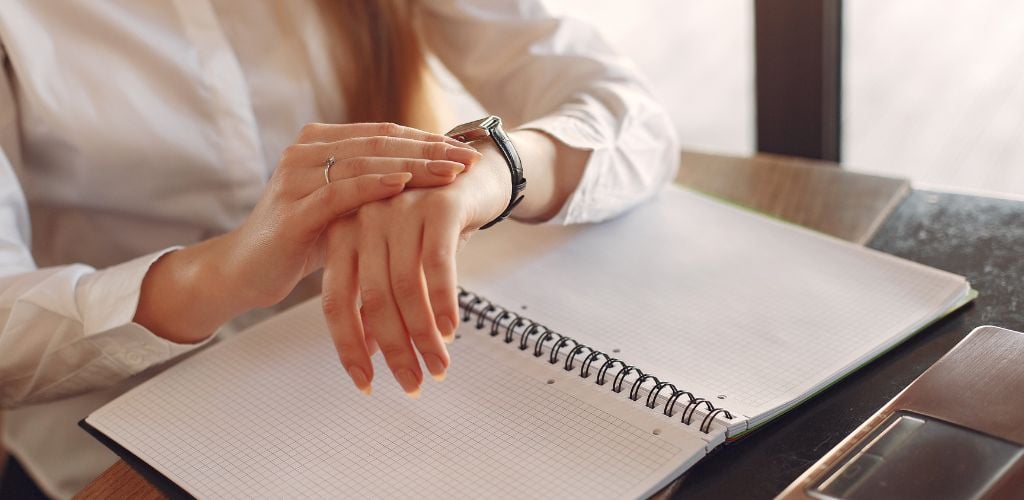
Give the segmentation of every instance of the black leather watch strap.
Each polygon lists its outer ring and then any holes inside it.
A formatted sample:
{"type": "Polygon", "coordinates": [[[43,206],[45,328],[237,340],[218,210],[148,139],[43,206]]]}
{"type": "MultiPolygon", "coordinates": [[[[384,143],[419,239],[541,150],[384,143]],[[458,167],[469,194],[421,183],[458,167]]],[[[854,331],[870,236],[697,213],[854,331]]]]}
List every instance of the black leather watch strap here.
{"type": "Polygon", "coordinates": [[[450,131],[447,135],[461,141],[468,142],[467,139],[478,135],[473,131],[485,132],[479,135],[487,135],[492,139],[503,156],[509,168],[512,189],[510,199],[506,209],[497,217],[479,228],[486,229],[509,217],[512,211],[524,198],[523,192],[526,186],[526,181],[521,160],[513,144],[501,127],[501,119],[495,116],[491,116],[482,120],[461,125],[450,131]]]}

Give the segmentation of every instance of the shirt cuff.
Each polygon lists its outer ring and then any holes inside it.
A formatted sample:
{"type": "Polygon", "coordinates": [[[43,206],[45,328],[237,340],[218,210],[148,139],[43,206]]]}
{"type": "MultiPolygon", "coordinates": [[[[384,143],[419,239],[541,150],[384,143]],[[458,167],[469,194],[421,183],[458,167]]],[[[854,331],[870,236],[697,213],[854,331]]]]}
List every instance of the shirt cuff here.
{"type": "Polygon", "coordinates": [[[163,256],[183,247],[175,246],[156,252],[83,276],[76,288],[76,299],[82,318],[83,336],[108,357],[122,366],[126,373],[132,374],[197,348],[209,342],[212,336],[201,342],[192,344],[180,344],[158,336],[144,326],[133,321],[138,306],[142,282],[150,267],[163,256]]]}

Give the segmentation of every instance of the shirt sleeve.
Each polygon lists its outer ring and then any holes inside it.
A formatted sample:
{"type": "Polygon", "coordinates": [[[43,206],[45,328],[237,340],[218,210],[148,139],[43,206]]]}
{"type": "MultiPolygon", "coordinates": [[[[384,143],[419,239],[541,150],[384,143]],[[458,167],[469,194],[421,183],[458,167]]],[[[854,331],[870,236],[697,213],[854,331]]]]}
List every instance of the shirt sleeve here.
{"type": "Polygon", "coordinates": [[[552,222],[568,224],[603,220],[617,215],[651,195],[674,178],[680,159],[675,130],[665,110],[658,104],[631,62],[613,52],[592,28],[576,20],[555,18],[536,0],[501,2],[481,0],[434,0],[423,2],[421,30],[428,47],[488,111],[500,116],[513,128],[541,130],[568,146],[591,152],[580,184],[552,222]]]}
{"type": "Polygon", "coordinates": [[[136,373],[201,345],[181,345],[162,339],[133,321],[143,279],[151,264],[171,248],[102,270],[79,264],[37,269],[29,249],[30,225],[27,204],[11,162],[18,161],[17,112],[8,77],[3,68],[3,51],[0,45],[0,409],[60,398],[113,384],[136,373]]]}

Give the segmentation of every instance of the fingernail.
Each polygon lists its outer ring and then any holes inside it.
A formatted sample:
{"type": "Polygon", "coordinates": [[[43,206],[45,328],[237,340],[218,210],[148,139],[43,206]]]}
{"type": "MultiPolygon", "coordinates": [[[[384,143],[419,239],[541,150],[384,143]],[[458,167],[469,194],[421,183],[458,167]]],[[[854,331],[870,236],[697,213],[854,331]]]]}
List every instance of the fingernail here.
{"type": "Polygon", "coordinates": [[[408,369],[400,369],[394,374],[397,380],[409,398],[417,399],[420,395],[419,381],[413,372],[408,369]]]}
{"type": "Polygon", "coordinates": [[[354,366],[347,369],[348,373],[353,382],[359,390],[368,396],[372,394],[372,386],[370,383],[368,378],[363,370],[358,367],[354,366]]]}
{"type": "Polygon", "coordinates": [[[444,380],[446,376],[446,372],[447,368],[441,358],[435,354],[423,354],[422,357],[433,379],[440,382],[444,380]]]}
{"type": "Polygon", "coordinates": [[[412,179],[412,174],[408,172],[402,172],[398,173],[393,173],[384,175],[380,177],[381,184],[394,187],[397,186],[402,186],[408,183],[412,179]]]}
{"type": "Polygon", "coordinates": [[[465,166],[461,163],[448,161],[431,161],[427,163],[427,168],[429,172],[437,176],[448,177],[455,175],[465,170],[465,166]]]}
{"type": "Polygon", "coordinates": [[[462,148],[449,148],[446,154],[447,159],[453,161],[468,165],[481,159],[482,155],[478,152],[474,150],[462,148]]]}
{"type": "Polygon", "coordinates": [[[437,322],[442,334],[442,337],[446,343],[452,343],[454,339],[455,326],[450,317],[442,315],[437,318],[437,322]]]}

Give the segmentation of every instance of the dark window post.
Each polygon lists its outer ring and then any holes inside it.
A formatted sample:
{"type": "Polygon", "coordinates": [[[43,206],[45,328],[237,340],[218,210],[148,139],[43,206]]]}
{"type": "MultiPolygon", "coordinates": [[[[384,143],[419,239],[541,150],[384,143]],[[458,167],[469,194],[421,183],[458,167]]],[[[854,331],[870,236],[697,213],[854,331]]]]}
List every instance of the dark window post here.
{"type": "Polygon", "coordinates": [[[840,133],[841,0],[754,0],[755,14],[757,133],[758,150],[763,152],[839,161],[840,133]]]}

